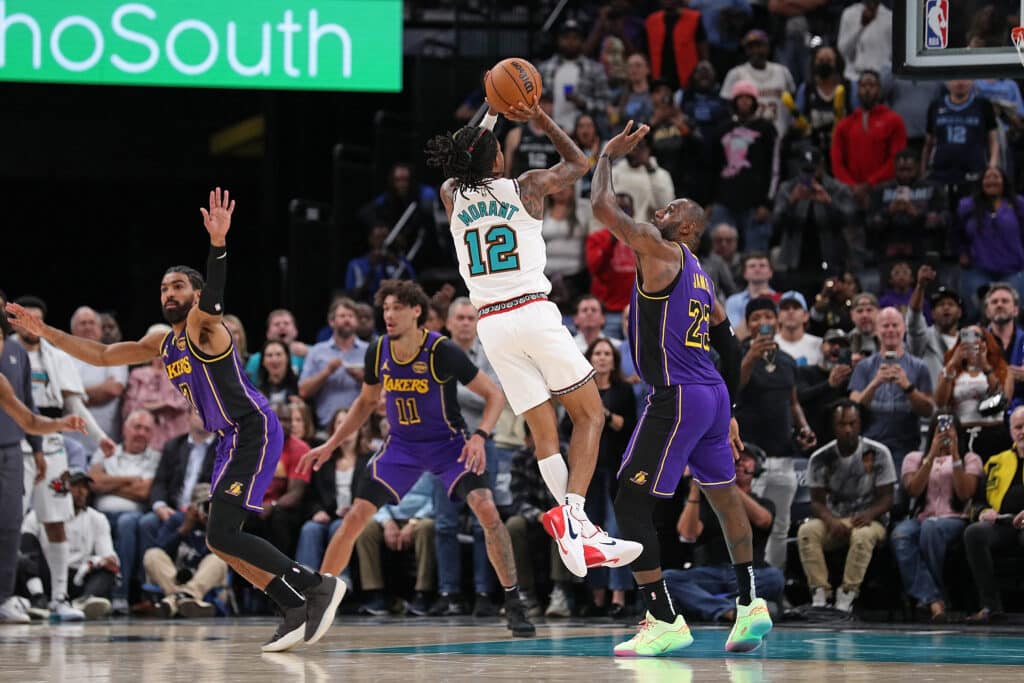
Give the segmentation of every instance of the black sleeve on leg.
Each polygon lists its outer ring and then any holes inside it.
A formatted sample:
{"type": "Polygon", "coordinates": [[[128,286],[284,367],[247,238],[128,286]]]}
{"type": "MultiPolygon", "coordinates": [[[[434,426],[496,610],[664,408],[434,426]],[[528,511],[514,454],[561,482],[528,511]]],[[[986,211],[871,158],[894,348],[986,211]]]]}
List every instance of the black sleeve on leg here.
{"type": "Polygon", "coordinates": [[[711,345],[720,356],[720,372],[725,382],[730,398],[730,404],[734,408],[738,400],[741,356],[739,344],[729,321],[726,319],[717,325],[710,327],[709,331],[711,345]]]}
{"type": "Polygon", "coordinates": [[[200,296],[199,309],[211,315],[222,315],[224,311],[223,302],[226,283],[226,246],[220,247],[211,246],[207,260],[206,277],[206,282],[200,296]]]}

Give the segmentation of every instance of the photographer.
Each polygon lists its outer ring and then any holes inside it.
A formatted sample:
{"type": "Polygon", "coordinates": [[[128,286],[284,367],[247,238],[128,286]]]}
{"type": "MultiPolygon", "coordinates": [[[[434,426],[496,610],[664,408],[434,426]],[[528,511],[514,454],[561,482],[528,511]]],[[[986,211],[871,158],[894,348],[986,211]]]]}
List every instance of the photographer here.
{"type": "Polygon", "coordinates": [[[345,276],[345,288],[357,301],[372,301],[373,297],[383,280],[399,278],[415,279],[416,275],[411,264],[403,257],[390,250],[385,243],[390,231],[389,225],[382,223],[376,223],[371,228],[368,235],[369,250],[364,255],[353,259],[348,264],[345,276]]]}
{"type": "Polygon", "coordinates": [[[911,295],[906,316],[908,351],[925,362],[934,386],[938,386],[939,376],[945,364],[945,354],[956,342],[956,334],[963,312],[963,303],[958,293],[945,287],[939,287],[930,297],[933,326],[927,326],[923,310],[925,292],[936,276],[936,268],[927,263],[918,268],[916,285],[911,295]]]}
{"type": "Polygon", "coordinates": [[[797,371],[797,392],[799,401],[807,418],[809,425],[816,434],[827,434],[829,425],[829,405],[849,395],[848,384],[853,371],[852,355],[849,348],[849,339],[841,329],[831,329],[826,332],[821,344],[821,358],[818,364],[800,367],[797,371]]]}
{"type": "Polygon", "coordinates": [[[143,557],[143,564],[149,580],[159,585],[165,596],[157,606],[157,615],[169,619],[179,613],[186,618],[210,617],[216,615],[216,606],[202,600],[210,590],[225,585],[227,577],[227,564],[209,551],[206,541],[206,527],[209,510],[210,485],[201,482],[193,488],[190,503],[185,512],[176,512],[163,523],[157,538],[157,546],[149,549],[143,557]]]}
{"type": "Polygon", "coordinates": [[[905,327],[902,315],[895,308],[885,308],[878,315],[881,351],[857,363],[850,382],[851,399],[868,409],[871,418],[865,436],[885,444],[897,464],[901,463],[906,453],[917,448],[920,441],[918,417],[930,417],[934,409],[931,378],[923,361],[905,352],[903,342],[905,327]]]}
{"type": "Polygon", "coordinates": [[[772,501],[776,514],[766,549],[767,562],[776,568],[783,569],[785,564],[786,540],[790,524],[790,509],[798,486],[792,460],[800,450],[813,449],[817,437],[808,425],[797,398],[795,361],[787,354],[778,350],[774,337],[778,322],[776,305],[771,298],[757,297],[749,301],[745,309],[747,327],[753,334],[745,343],[745,354],[741,362],[740,379],[741,392],[735,415],[744,439],[754,442],[763,448],[767,456],[764,475],[755,482],[755,493],[772,501]]]}
{"type": "Polygon", "coordinates": [[[976,495],[983,472],[981,459],[976,453],[966,452],[966,444],[958,438],[958,426],[955,416],[941,413],[932,419],[924,451],[910,452],[904,460],[901,475],[902,484],[908,496],[914,499],[911,504],[911,516],[897,525],[892,533],[892,545],[905,590],[921,606],[929,606],[932,622],[946,623],[943,576],[946,553],[950,544],[962,534],[967,524],[966,503],[976,495]]]}
{"type": "Polygon", "coordinates": [[[920,177],[919,154],[912,148],[908,147],[895,154],[895,178],[879,185],[873,193],[868,226],[868,237],[883,261],[896,258],[920,259],[928,250],[940,250],[944,247],[945,229],[948,221],[947,202],[944,186],[920,177]]]}
{"type": "Polygon", "coordinates": [[[968,447],[984,459],[1001,451],[1010,438],[1003,419],[1004,411],[1013,395],[1014,383],[995,337],[978,326],[971,326],[960,330],[958,343],[945,354],[945,365],[935,392],[936,405],[950,409],[957,417],[962,427],[960,431],[962,439],[966,431],[973,431],[968,447]]]}
{"type": "Polygon", "coordinates": [[[815,297],[810,312],[809,332],[818,335],[822,335],[829,329],[851,330],[854,326],[851,314],[853,298],[859,294],[860,289],[859,282],[853,272],[845,271],[841,278],[830,277],[825,280],[821,290],[815,297]]]}
{"type": "Polygon", "coordinates": [[[878,351],[881,345],[876,329],[879,310],[879,303],[877,297],[869,292],[863,292],[854,296],[851,301],[851,316],[853,327],[849,334],[851,348],[855,361],[872,355],[878,351]]]}

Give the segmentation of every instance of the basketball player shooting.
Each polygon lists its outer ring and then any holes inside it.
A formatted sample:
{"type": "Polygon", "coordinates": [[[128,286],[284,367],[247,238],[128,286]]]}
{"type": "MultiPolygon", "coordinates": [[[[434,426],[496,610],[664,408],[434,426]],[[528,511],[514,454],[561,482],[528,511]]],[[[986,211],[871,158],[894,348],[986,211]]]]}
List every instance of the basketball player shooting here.
{"type": "Polygon", "coordinates": [[[448,216],[462,276],[479,313],[478,336],[515,414],[524,415],[534,439],[540,472],[554,499],[562,504],[543,515],[544,528],[555,538],[564,565],[576,576],[585,576],[588,566],[625,566],[642,552],[639,544],[612,538],[590,521],[584,511],[585,495],[594,471],[605,417],[593,370],[562,323],[558,307],[546,299],[552,285],[545,276],[546,254],[542,226],[545,196],[570,187],[590,169],[587,157],[564,131],[535,102],[531,107],[520,102],[505,114],[511,121],[531,121],[551,139],[562,159],[553,168],[529,170],[516,179],[503,179],[504,159],[500,144],[492,130],[497,117],[491,110],[479,126],[466,126],[450,135],[435,136],[426,146],[427,163],[441,168],[447,177],[440,192],[448,216]],[[552,395],[558,398],[571,416],[573,428],[568,451],[568,468],[561,455],[552,395]]]}
{"type": "Polygon", "coordinates": [[[223,322],[223,297],[226,281],[226,240],[235,204],[219,187],[210,193],[209,208],[200,208],[210,240],[206,279],[187,265],[170,267],[159,284],[164,318],[172,327],[172,332],[151,334],[136,342],[104,344],[71,335],[47,325],[15,303],[5,306],[14,327],[41,337],[75,357],[94,366],[138,365],[161,356],[168,378],[199,414],[207,431],[219,433],[206,540],[211,550],[251,583],[265,592],[283,612],[283,621],[271,639],[261,647],[266,652],[284,651],[304,642],[315,643],[328,631],[345,590],[345,584],[333,576],[323,576],[289,559],[266,540],[241,531],[249,511],[261,512],[264,493],[273,477],[281,452],[284,431],[266,400],[250,383],[234,347],[231,335],[223,322]]]}
{"type": "Polygon", "coordinates": [[[676,612],[662,576],[659,545],[653,517],[656,500],[672,497],[687,466],[718,516],[730,551],[739,589],[735,624],[725,646],[729,652],[744,652],[756,649],[772,626],[765,600],[756,597],[752,564],[752,531],[735,483],[735,462],[742,447],[737,422],[731,415],[739,387],[739,348],[724,311],[714,295],[712,282],[694,255],[705,227],[704,209],[690,199],[677,199],[655,213],[653,224],[637,222],[619,209],[611,182],[611,160],[627,155],[650,130],[645,124],[632,133],[632,120],[621,133],[608,142],[598,160],[593,179],[591,201],[595,219],[636,252],[637,275],[631,301],[628,339],[639,376],[654,389],[631,438],[619,470],[615,514],[625,538],[643,544],[643,551],[631,567],[648,610],[637,636],[615,647],[617,656],[659,656],[687,647],[694,641],[682,615],[676,612]],[[721,375],[715,367],[708,352],[713,346],[721,358],[721,375]]]}

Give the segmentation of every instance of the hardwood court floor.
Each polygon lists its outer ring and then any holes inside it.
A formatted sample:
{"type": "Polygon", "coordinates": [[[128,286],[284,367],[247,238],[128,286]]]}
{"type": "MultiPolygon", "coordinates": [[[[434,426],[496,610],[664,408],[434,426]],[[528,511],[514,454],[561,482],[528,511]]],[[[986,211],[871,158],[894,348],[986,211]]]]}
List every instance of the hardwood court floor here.
{"type": "Polygon", "coordinates": [[[73,624],[0,627],[0,680],[22,683],[37,681],[129,681],[133,683],[221,681],[313,683],[360,681],[588,681],[653,682],[728,681],[732,683],[791,682],[839,683],[897,681],[1024,682],[1024,640],[1022,636],[950,628],[942,631],[838,629],[817,627],[777,628],[759,651],[743,656],[730,656],[722,650],[727,633],[721,628],[695,626],[695,643],[676,658],[624,660],[610,656],[612,647],[632,631],[620,625],[540,624],[536,639],[512,639],[497,621],[387,619],[377,620],[343,617],[318,645],[284,654],[260,655],[259,645],[276,627],[271,619],[255,618],[193,621],[119,620],[73,624]]]}

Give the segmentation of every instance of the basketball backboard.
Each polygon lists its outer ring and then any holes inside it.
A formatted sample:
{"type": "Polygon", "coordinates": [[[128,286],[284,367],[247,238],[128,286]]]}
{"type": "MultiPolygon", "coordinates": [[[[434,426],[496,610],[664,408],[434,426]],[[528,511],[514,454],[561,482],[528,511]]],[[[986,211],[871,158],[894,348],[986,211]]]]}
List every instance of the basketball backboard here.
{"type": "Polygon", "coordinates": [[[894,0],[893,51],[893,71],[899,75],[925,79],[980,78],[1024,78],[1024,66],[1011,38],[1011,30],[1019,25],[1024,9],[1024,0],[894,0]]]}

